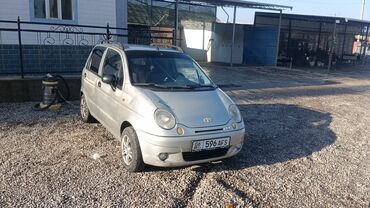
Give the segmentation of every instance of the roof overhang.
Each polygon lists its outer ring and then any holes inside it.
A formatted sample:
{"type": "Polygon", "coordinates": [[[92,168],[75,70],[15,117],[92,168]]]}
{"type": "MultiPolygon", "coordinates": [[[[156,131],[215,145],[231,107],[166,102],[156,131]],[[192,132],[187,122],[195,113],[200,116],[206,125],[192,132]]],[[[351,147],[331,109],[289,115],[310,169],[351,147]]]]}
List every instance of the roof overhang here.
{"type": "MultiPolygon", "coordinates": [[[[304,21],[318,22],[327,23],[333,23],[337,20],[339,20],[341,24],[346,23],[347,23],[359,25],[370,25],[370,21],[354,19],[352,18],[339,17],[327,16],[307,15],[297,14],[286,14],[286,13],[282,15],[282,18],[304,21]]],[[[255,16],[258,17],[264,17],[279,18],[279,14],[275,13],[260,12],[256,12],[255,16]]]]}
{"type": "Polygon", "coordinates": [[[346,22],[350,22],[362,25],[366,25],[370,26],[370,21],[366,20],[361,20],[350,18],[346,18],[346,22]]]}
{"type": "Polygon", "coordinates": [[[180,2],[199,3],[211,5],[216,6],[235,7],[248,8],[257,9],[278,11],[290,9],[291,11],[294,7],[281,5],[256,2],[240,0],[180,0],[180,2]]]}

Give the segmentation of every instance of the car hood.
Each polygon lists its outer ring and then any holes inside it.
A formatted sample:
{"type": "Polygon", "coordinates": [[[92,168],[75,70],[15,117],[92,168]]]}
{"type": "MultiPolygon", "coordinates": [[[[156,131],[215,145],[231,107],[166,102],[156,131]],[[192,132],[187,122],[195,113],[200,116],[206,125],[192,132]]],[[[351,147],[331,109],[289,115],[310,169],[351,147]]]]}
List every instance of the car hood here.
{"type": "Polygon", "coordinates": [[[219,89],[209,91],[193,91],[177,92],[169,91],[159,91],[145,90],[144,94],[145,93],[155,105],[159,108],[169,108],[175,115],[177,122],[188,127],[193,128],[198,128],[216,126],[225,125],[230,119],[228,112],[228,107],[232,101],[219,89]]]}

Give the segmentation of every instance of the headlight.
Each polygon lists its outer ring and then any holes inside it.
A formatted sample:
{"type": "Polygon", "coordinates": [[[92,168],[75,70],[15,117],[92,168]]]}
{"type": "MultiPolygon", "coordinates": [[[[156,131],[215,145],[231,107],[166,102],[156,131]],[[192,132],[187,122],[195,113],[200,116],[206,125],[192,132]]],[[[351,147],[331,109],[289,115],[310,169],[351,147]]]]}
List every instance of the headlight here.
{"type": "Polygon", "coordinates": [[[229,115],[234,121],[238,123],[242,121],[242,117],[240,112],[237,106],[235,105],[230,105],[229,108],[229,115]]]}
{"type": "Polygon", "coordinates": [[[154,114],[154,118],[156,122],[161,128],[169,130],[170,129],[174,128],[176,124],[176,120],[174,116],[169,112],[165,110],[161,109],[157,109],[154,114]]]}

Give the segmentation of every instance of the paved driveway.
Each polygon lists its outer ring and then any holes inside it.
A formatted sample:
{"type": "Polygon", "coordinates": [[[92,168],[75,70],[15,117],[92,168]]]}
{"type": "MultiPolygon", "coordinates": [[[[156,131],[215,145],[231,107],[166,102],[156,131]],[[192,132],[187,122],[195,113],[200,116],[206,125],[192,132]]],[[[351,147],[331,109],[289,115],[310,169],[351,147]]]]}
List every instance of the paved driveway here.
{"type": "Polygon", "coordinates": [[[370,97],[370,73],[366,71],[340,71],[328,76],[324,73],[311,73],[295,70],[260,68],[240,68],[228,69],[218,66],[206,66],[206,71],[238,104],[242,112],[247,127],[246,141],[242,151],[236,158],[227,161],[182,168],[168,169],[149,167],[145,173],[127,173],[121,165],[119,143],[99,124],[84,124],[79,119],[77,101],[58,112],[35,112],[31,110],[32,103],[0,104],[0,207],[35,206],[80,206],[95,207],[99,206],[150,207],[224,207],[228,204],[243,207],[368,207],[370,200],[370,113],[369,109],[370,97]],[[92,155],[97,153],[101,157],[93,159],[92,155]]]}

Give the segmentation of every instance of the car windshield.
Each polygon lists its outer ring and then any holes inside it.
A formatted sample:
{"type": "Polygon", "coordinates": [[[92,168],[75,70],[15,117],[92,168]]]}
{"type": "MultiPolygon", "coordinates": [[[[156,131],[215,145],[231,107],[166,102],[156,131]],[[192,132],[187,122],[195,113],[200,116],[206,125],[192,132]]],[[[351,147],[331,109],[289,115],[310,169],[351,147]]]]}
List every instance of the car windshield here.
{"type": "Polygon", "coordinates": [[[211,81],[194,61],[185,54],[172,52],[148,51],[127,51],[126,54],[128,62],[130,75],[132,84],[138,86],[146,86],[164,89],[214,89],[215,85],[211,81]]]}

